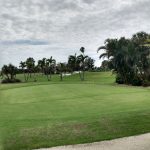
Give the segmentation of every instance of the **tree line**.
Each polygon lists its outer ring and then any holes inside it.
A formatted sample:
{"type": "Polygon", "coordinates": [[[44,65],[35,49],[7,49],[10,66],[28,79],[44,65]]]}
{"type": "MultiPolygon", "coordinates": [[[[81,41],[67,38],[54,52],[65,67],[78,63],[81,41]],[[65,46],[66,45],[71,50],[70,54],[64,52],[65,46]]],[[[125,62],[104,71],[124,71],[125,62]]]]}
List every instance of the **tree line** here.
{"type": "Polygon", "coordinates": [[[23,73],[25,81],[28,82],[29,78],[33,78],[34,81],[37,81],[36,77],[36,73],[41,73],[43,77],[46,77],[48,81],[52,81],[52,74],[59,74],[61,82],[63,79],[63,74],[68,72],[71,73],[78,70],[81,81],[85,80],[85,72],[90,70],[95,71],[108,71],[112,70],[116,75],[116,82],[120,84],[124,84],[140,86],[142,85],[146,86],[150,86],[150,35],[145,32],[139,32],[135,34],[130,38],[122,37],[118,39],[115,38],[111,39],[110,38],[106,39],[104,45],[98,48],[98,52],[102,50],[104,51],[99,58],[108,58],[102,62],[101,67],[96,68],[94,65],[94,60],[90,57],[85,54],[85,48],[83,47],[80,48],[80,55],[75,54],[68,57],[68,62],[62,63],[56,63],[56,60],[52,56],[49,58],[44,58],[37,61],[37,65],[34,59],[30,57],[25,60],[27,61],[21,61],[19,68],[18,68],[11,64],[3,66],[1,70],[1,75],[4,79],[4,81],[15,82],[20,82],[16,78],[16,73],[23,73]]]}
{"type": "Polygon", "coordinates": [[[140,86],[141,85],[147,86],[150,85],[150,34],[148,34],[144,32],[138,32],[131,37],[133,38],[128,38],[122,37],[118,39],[107,39],[104,44],[104,45],[98,48],[98,51],[105,50],[103,51],[105,52],[100,55],[100,59],[102,58],[106,58],[109,60],[105,60],[102,64],[105,68],[113,69],[113,72],[116,73],[116,82],[120,84],[128,84],[140,86]]]}
{"type": "Polygon", "coordinates": [[[94,59],[86,55],[85,54],[85,49],[86,48],[82,47],[80,49],[80,55],[75,54],[68,57],[68,61],[67,63],[65,62],[56,63],[56,61],[52,56],[49,58],[44,58],[40,60],[37,61],[37,65],[36,62],[32,57],[27,58],[26,61],[21,61],[18,68],[11,64],[7,65],[4,65],[1,70],[1,77],[3,78],[2,83],[6,83],[21,82],[19,79],[16,79],[16,74],[19,73],[23,73],[25,82],[29,82],[28,81],[31,77],[35,82],[37,81],[36,74],[37,73],[41,73],[42,76],[47,78],[48,82],[52,80],[52,74],[58,74],[60,75],[60,79],[62,82],[63,78],[63,74],[68,73],[73,73],[74,71],[78,71],[81,81],[84,81],[85,77],[85,71],[93,70],[94,68],[94,59]]]}

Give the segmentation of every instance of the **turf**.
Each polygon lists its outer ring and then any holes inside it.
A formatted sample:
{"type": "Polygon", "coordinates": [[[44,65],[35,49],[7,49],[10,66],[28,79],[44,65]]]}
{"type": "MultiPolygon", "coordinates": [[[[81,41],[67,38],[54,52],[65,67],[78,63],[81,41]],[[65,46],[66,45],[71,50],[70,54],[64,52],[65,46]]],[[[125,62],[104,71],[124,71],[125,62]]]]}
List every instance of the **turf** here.
{"type": "MultiPolygon", "coordinates": [[[[108,72],[102,73],[86,73],[86,81],[81,82],[78,75],[74,75],[64,78],[64,81],[59,81],[59,77],[55,75],[50,83],[40,75],[37,76],[39,82],[31,82],[32,80],[28,83],[14,84],[0,85],[0,143],[1,141],[0,149],[9,150],[28,150],[43,147],[50,147],[60,145],[83,143],[105,140],[121,137],[140,134],[150,132],[150,88],[135,87],[127,86],[119,86],[114,83],[115,77],[108,72]]],[[[18,75],[18,78],[23,79],[23,75],[18,75]]]]}

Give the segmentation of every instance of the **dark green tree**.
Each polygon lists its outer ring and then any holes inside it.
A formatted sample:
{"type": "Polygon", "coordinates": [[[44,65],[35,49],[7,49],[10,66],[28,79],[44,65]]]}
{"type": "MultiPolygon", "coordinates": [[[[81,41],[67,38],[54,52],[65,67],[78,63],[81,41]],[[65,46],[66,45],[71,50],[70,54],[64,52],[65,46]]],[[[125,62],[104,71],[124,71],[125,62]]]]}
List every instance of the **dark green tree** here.
{"type": "Polygon", "coordinates": [[[27,80],[25,68],[26,68],[26,62],[21,61],[20,64],[19,68],[20,67],[21,68],[24,75],[24,78],[26,82],[27,80]]]}

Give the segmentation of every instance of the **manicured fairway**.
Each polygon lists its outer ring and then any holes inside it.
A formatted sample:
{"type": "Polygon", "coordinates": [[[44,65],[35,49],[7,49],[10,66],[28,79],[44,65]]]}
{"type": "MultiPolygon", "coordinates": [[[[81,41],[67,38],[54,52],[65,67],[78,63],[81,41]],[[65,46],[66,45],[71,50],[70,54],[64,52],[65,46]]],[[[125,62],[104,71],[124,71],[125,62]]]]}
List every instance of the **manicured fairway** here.
{"type": "MultiPolygon", "coordinates": [[[[104,73],[87,73],[86,77],[86,81],[82,82],[79,79],[78,75],[67,77],[61,82],[57,76],[53,77],[53,82],[47,82],[40,77],[40,82],[33,83],[33,82],[17,84],[0,85],[0,135],[1,149],[10,150],[30,149],[43,147],[47,147],[70,144],[83,143],[104,140],[150,132],[150,88],[123,86],[114,85],[114,77],[108,72],[104,73]]],[[[20,74],[18,78],[22,78],[20,74]]]]}

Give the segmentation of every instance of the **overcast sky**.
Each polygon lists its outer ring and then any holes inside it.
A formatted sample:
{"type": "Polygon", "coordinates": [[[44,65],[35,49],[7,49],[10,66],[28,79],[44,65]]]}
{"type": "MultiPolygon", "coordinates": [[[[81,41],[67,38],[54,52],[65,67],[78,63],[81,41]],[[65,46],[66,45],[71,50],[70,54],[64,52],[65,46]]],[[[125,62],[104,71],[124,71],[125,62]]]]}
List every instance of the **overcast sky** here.
{"type": "Polygon", "coordinates": [[[99,56],[96,51],[99,46],[103,45],[105,39],[109,37],[113,38],[116,37],[125,36],[130,37],[134,33],[141,31],[150,32],[150,0],[0,0],[0,67],[4,64],[12,63],[16,66],[21,60],[25,61],[27,57],[34,57],[36,60],[41,58],[46,57],[54,56],[58,62],[63,61],[61,62],[67,61],[68,55],[73,54],[79,51],[80,47],[83,46],[86,48],[86,53],[96,60],[96,65],[100,65],[99,56]]]}

